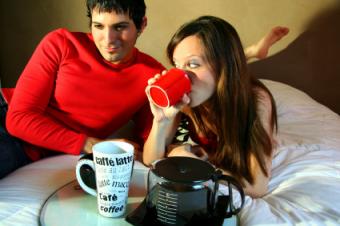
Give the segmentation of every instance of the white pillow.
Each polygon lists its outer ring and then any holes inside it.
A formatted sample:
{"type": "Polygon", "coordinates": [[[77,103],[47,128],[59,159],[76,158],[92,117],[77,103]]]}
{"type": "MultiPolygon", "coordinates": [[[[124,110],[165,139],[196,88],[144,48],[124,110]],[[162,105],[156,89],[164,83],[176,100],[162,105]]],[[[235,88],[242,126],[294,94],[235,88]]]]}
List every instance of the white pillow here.
{"type": "Polygon", "coordinates": [[[261,80],[271,92],[275,100],[277,108],[277,112],[279,117],[285,117],[286,113],[290,115],[295,114],[305,114],[309,111],[313,111],[322,109],[327,111],[331,111],[328,109],[323,109],[327,107],[322,105],[313,99],[308,95],[302,91],[292,87],[292,86],[280,82],[269,80],[261,80]]]}
{"type": "Polygon", "coordinates": [[[340,119],[339,115],[332,111],[330,109],[319,103],[302,91],[283,83],[269,80],[261,80],[271,92],[275,100],[277,109],[278,121],[278,128],[279,144],[283,145],[302,144],[310,144],[327,145],[327,147],[340,147],[340,119]]]}

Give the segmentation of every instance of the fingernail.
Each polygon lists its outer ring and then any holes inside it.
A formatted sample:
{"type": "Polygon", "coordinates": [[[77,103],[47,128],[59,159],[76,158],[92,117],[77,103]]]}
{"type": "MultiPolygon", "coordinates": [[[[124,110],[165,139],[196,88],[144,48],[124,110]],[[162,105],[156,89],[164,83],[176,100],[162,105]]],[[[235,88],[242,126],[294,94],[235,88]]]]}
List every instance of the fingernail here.
{"type": "Polygon", "coordinates": [[[186,93],[183,97],[183,99],[184,103],[188,104],[190,101],[190,99],[188,95],[186,93]]]}

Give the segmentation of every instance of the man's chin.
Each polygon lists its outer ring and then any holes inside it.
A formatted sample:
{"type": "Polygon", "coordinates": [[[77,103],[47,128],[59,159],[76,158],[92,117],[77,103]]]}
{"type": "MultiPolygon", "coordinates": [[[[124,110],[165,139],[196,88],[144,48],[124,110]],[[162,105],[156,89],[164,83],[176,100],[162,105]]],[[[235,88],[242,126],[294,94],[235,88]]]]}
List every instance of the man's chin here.
{"type": "Polygon", "coordinates": [[[110,55],[112,56],[108,56],[104,58],[105,60],[111,63],[116,64],[120,63],[122,61],[122,57],[116,56],[114,56],[110,55]]]}

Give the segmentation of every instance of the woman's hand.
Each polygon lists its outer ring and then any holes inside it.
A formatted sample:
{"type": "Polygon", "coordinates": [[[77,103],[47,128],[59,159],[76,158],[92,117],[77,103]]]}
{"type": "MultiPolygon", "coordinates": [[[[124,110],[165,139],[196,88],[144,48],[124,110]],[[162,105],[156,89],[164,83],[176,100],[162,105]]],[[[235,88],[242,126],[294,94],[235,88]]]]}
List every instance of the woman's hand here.
{"type": "Polygon", "coordinates": [[[157,74],[152,78],[148,80],[148,85],[145,90],[149,101],[151,110],[154,116],[154,119],[158,122],[165,121],[169,121],[173,120],[178,113],[182,108],[190,103],[190,99],[188,95],[184,93],[182,100],[178,103],[175,105],[168,108],[161,108],[155,105],[153,102],[149,92],[150,85],[154,84],[160,77],[166,74],[166,71],[163,71],[162,74],[157,74]]]}
{"type": "Polygon", "coordinates": [[[172,144],[174,145],[169,145],[168,149],[171,150],[168,154],[167,156],[169,157],[173,157],[178,156],[184,157],[199,158],[196,155],[191,152],[191,146],[190,144],[176,145],[172,144]]]}
{"type": "Polygon", "coordinates": [[[167,108],[161,108],[156,106],[153,102],[150,96],[149,90],[151,85],[155,83],[158,79],[167,72],[163,70],[162,74],[157,74],[152,78],[148,80],[148,85],[146,88],[146,94],[148,98],[150,105],[151,110],[154,117],[152,127],[148,137],[144,145],[143,158],[143,162],[145,165],[149,165],[156,160],[160,159],[165,157],[165,153],[166,147],[170,144],[174,137],[180,120],[180,114],[178,114],[183,108],[185,106],[190,102],[190,98],[186,95],[184,95],[181,101],[174,106],[171,106],[167,108]]]}
{"type": "Polygon", "coordinates": [[[201,146],[197,145],[193,145],[191,148],[191,152],[194,154],[200,159],[204,161],[207,161],[208,159],[208,155],[207,153],[201,146]]]}
{"type": "Polygon", "coordinates": [[[168,157],[179,156],[195,158],[205,161],[208,159],[208,156],[204,149],[198,145],[183,144],[184,145],[169,145],[169,149],[171,150],[168,155],[168,157]]]}

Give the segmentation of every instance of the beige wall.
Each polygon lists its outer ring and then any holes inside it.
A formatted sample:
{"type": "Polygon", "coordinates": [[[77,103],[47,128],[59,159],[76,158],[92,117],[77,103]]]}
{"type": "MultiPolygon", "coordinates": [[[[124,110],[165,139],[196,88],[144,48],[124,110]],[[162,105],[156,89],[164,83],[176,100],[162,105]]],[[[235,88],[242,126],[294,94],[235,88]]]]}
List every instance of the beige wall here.
{"type": "MultiPolygon", "coordinates": [[[[339,37],[339,31],[331,30],[339,25],[339,19],[340,13],[339,0],[208,0],[146,0],[148,21],[148,26],[136,45],[142,50],[148,53],[168,66],[165,56],[165,47],[173,32],[183,23],[198,16],[210,14],[224,18],[234,25],[238,31],[245,46],[249,45],[254,42],[276,25],[282,25],[290,28],[289,36],[281,41],[271,49],[269,58],[265,61],[253,62],[251,66],[252,70],[260,76],[290,83],[296,87],[304,90],[321,102],[326,103],[333,109],[340,112],[340,104],[335,103],[340,96],[336,86],[339,85],[340,71],[338,66],[334,73],[331,69],[324,85],[316,93],[316,86],[321,83],[317,81],[319,75],[308,77],[309,70],[303,70],[298,67],[292,67],[294,62],[285,63],[289,59],[301,57],[295,61],[307,68],[318,60],[308,51],[316,48],[321,51],[323,44],[317,41],[329,42],[329,38],[315,39],[317,33],[317,37],[323,37],[325,24],[329,27],[326,37],[339,37]],[[320,22],[316,25],[320,18],[324,20],[324,24],[320,22]],[[314,35],[308,32],[316,28],[314,35]],[[288,49],[296,50],[286,53],[288,49]],[[302,46],[300,50],[296,45],[302,46]],[[275,69],[280,68],[280,73],[275,69]],[[294,73],[289,69],[294,68],[294,73]],[[301,40],[303,34],[305,38],[301,40]]],[[[85,9],[85,0],[38,0],[30,1],[13,0],[0,2],[0,23],[2,30],[0,37],[0,74],[2,82],[5,86],[14,86],[17,79],[35,47],[45,33],[57,27],[66,27],[72,30],[88,31],[88,22],[85,9]]],[[[340,63],[333,55],[327,54],[326,59],[328,68],[340,63]]],[[[331,38],[332,43],[327,43],[329,49],[339,50],[339,39],[331,38]]]]}
{"type": "Polygon", "coordinates": [[[138,46],[158,59],[165,64],[164,51],[166,45],[172,34],[181,24],[201,15],[213,15],[221,17],[232,23],[237,30],[245,46],[249,45],[259,39],[274,26],[279,25],[288,26],[291,30],[289,36],[273,47],[270,54],[274,54],[284,48],[301,34],[313,18],[325,10],[334,6],[340,0],[208,0],[175,0],[171,1],[161,0],[146,0],[148,8],[147,14],[149,21],[148,27],[139,42],[138,46]]]}

